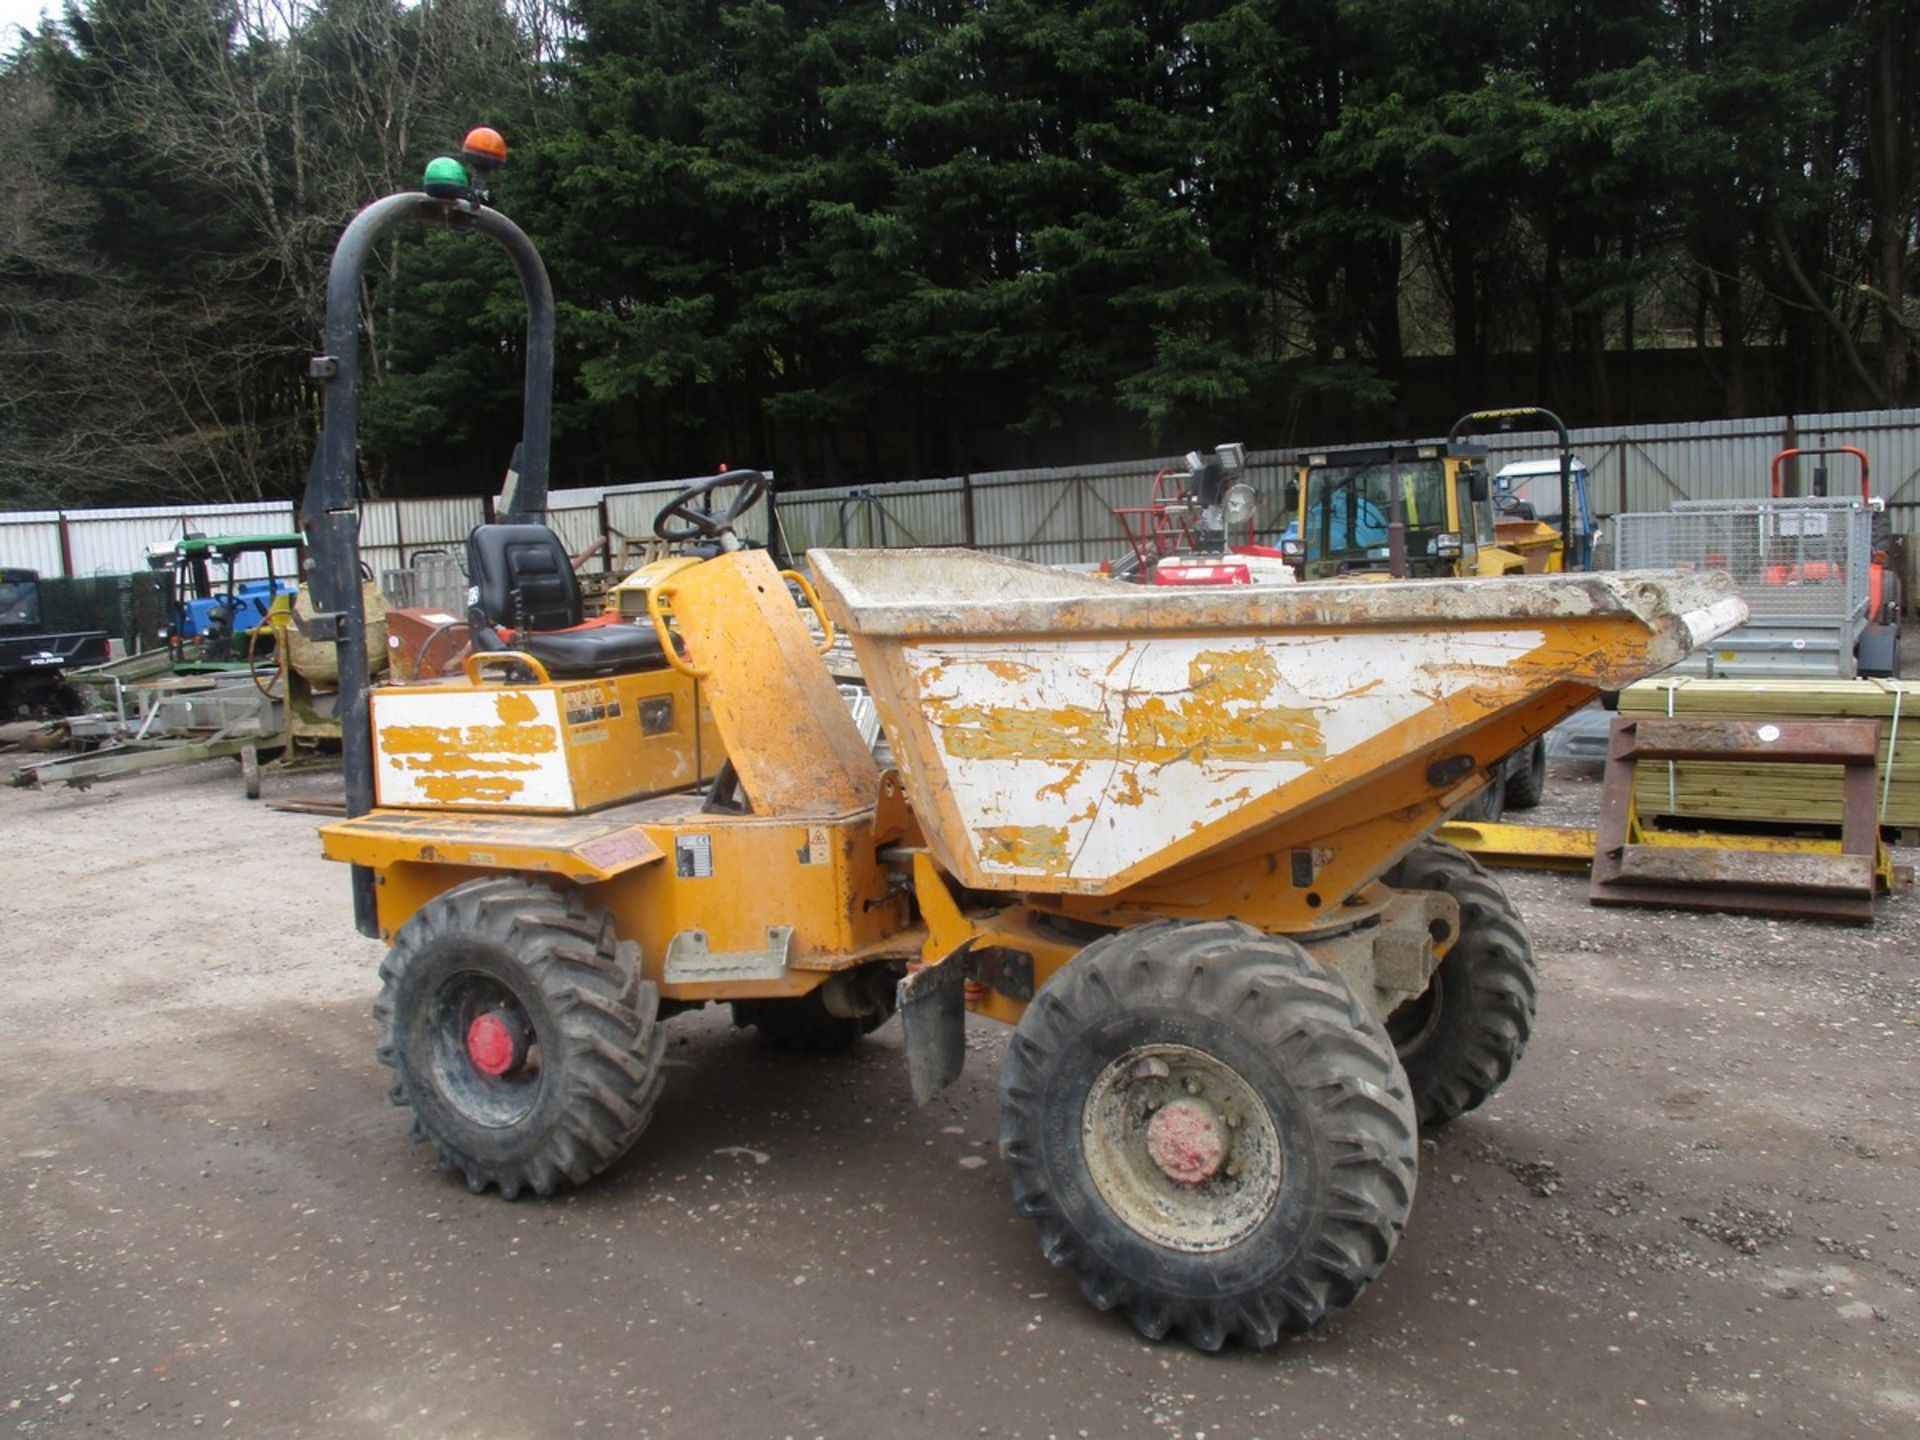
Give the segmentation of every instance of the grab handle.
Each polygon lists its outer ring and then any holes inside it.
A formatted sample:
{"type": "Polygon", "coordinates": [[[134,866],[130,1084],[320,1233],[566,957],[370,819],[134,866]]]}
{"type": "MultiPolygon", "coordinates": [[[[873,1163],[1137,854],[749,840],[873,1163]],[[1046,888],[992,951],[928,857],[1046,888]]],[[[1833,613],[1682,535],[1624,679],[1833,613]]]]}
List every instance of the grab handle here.
{"type": "Polygon", "coordinates": [[[694,666],[681,656],[675,642],[675,636],[668,622],[672,608],[670,601],[672,586],[657,583],[646,590],[646,607],[653,624],[665,658],[670,666],[679,673],[696,680],[706,679],[706,672],[694,666]]]}
{"type": "Polygon", "coordinates": [[[830,651],[835,642],[837,633],[832,622],[825,612],[817,593],[805,575],[796,570],[784,570],[779,572],[782,578],[797,586],[821,626],[823,638],[818,651],[823,655],[830,651]]]}
{"type": "Polygon", "coordinates": [[[464,661],[464,669],[468,679],[476,685],[483,683],[481,671],[494,666],[519,665],[526,667],[534,676],[534,683],[551,684],[551,678],[542,662],[525,652],[514,650],[495,651],[480,651],[469,654],[464,661]]]}

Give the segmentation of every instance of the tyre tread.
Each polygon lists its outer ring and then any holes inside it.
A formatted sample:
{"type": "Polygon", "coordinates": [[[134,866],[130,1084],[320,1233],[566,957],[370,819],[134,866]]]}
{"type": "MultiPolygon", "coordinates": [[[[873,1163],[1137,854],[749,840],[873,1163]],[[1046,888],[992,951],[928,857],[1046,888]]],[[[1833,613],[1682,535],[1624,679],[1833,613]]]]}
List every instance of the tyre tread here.
{"type": "Polygon", "coordinates": [[[1008,1161],[1017,1211],[1039,1223],[1041,1252],[1053,1265],[1074,1271],[1084,1295],[1097,1309],[1122,1309],[1140,1333],[1155,1340],[1174,1330],[1202,1350],[1216,1350],[1231,1339],[1254,1347],[1274,1344],[1282,1333],[1309,1330],[1354,1299],[1384,1266],[1401,1233],[1412,1197],[1417,1158],[1413,1105],[1400,1065],[1380,1025],[1342,981],[1293,944],[1233,921],[1160,921],[1140,925],[1093,942],[1049,983],[1028,1009],[1007,1052],[1002,1087],[1001,1154],[1008,1161]],[[1034,1137],[1041,1133],[1042,1065],[1085,1021],[1138,1000],[1196,1005],[1204,1000],[1213,1012],[1288,1052],[1290,1078],[1318,1110],[1339,1200],[1318,1215],[1319,1233],[1263,1291],[1201,1299],[1161,1295],[1119,1271],[1077,1236],[1060,1203],[1034,1137]],[[1356,1169],[1374,1183],[1356,1183],[1356,1169]]]}
{"type": "Polygon", "coordinates": [[[1527,810],[1537,808],[1545,798],[1547,779],[1546,740],[1542,737],[1532,742],[1529,747],[1530,752],[1528,765],[1518,772],[1507,777],[1504,782],[1504,809],[1527,810]]]}
{"type": "Polygon", "coordinates": [[[373,1008],[382,1030],[375,1058],[396,1071],[389,1096],[415,1111],[414,1139],[433,1143],[439,1169],[461,1175],[476,1194],[495,1187],[509,1200],[526,1190],[546,1197],[564,1182],[584,1183],[626,1153],[651,1121],[660,1094],[665,1036],[658,1018],[658,988],[641,976],[637,946],[619,940],[609,914],[591,909],[580,891],[561,892],[519,877],[498,876],[469,881],[438,896],[402,926],[379,970],[382,988],[373,1008]],[[462,1152],[450,1138],[428,1134],[411,1090],[416,1081],[403,1066],[398,1010],[401,985],[430,943],[462,933],[496,944],[515,956],[527,982],[541,993],[565,1036],[566,1099],[555,1122],[536,1150],[511,1162],[489,1162],[462,1152]]]}
{"type": "Polygon", "coordinates": [[[1450,968],[1466,980],[1465,996],[1471,1021],[1453,1045],[1407,1057],[1407,1068],[1423,1127],[1438,1126],[1481,1105],[1506,1083],[1530,1042],[1538,998],[1538,969],[1523,919],[1499,884],[1470,854],[1442,842],[1428,839],[1387,874],[1386,883],[1400,889],[1442,890],[1453,896],[1460,906],[1461,931],[1442,963],[1443,978],[1450,968]]]}

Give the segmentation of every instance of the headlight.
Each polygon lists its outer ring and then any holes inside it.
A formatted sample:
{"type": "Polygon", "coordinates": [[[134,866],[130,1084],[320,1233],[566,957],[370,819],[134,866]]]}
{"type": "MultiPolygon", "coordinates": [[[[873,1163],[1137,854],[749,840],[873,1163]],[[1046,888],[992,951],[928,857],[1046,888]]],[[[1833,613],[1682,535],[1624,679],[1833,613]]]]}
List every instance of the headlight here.
{"type": "Polygon", "coordinates": [[[1283,559],[1290,562],[1304,559],[1305,550],[1304,541],[1298,538],[1283,538],[1279,544],[1283,559]]]}
{"type": "Polygon", "coordinates": [[[1462,536],[1455,532],[1443,532],[1435,537],[1431,545],[1431,553],[1438,555],[1459,555],[1462,550],[1462,536]]]}
{"type": "Polygon", "coordinates": [[[1225,523],[1230,526],[1238,526],[1246,523],[1253,518],[1256,505],[1255,492],[1249,484],[1237,483],[1228,488],[1222,502],[1222,507],[1225,523]]]}

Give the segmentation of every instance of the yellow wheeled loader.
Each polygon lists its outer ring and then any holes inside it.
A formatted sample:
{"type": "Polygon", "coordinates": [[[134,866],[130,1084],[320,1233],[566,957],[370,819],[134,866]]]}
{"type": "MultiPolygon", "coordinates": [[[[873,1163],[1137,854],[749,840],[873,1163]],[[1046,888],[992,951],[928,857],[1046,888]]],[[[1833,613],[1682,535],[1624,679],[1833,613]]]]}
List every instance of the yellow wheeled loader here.
{"type": "Polygon", "coordinates": [[[1283,557],[1308,580],[1353,576],[1411,578],[1500,576],[1587,569],[1591,542],[1583,469],[1573,460],[1569,431],[1557,415],[1536,406],[1473,411],[1458,418],[1446,440],[1301,452],[1295,477],[1288,483],[1286,501],[1297,520],[1280,544],[1283,557]],[[1475,430],[1531,418],[1545,422],[1560,436],[1558,516],[1575,515],[1572,537],[1495,492],[1487,471],[1488,446],[1469,437],[1475,430]]]}
{"type": "MultiPolygon", "coordinates": [[[[381,969],[379,1054],[420,1138],[474,1191],[546,1194],[604,1171],[640,1138],[661,1095],[662,1016],[712,1002],[796,1045],[849,1041],[901,1011],[910,1090],[922,1101],[960,1074],[969,1013],[1015,1025],[1003,1072],[1000,1144],[1018,1206],[1095,1305],[1208,1350],[1312,1327],[1351,1302],[1389,1260],[1414,1200],[1418,1130],[1477,1105],[1506,1079],[1532,1029],[1536,972],[1523,921],[1490,877],[1428,834],[1495,763],[1590,697],[1667,665],[1744,613],[1717,577],[1649,574],[1180,591],[1133,587],[963,551],[814,551],[795,573],[734,534],[761,477],[736,471],[676,497],[658,525],[701,552],[634,578],[636,620],[582,621],[533,523],[474,535],[477,655],[461,677],[372,690],[346,818],[321,829],[327,855],[354,865],[361,925],[391,943],[381,969]],[[898,762],[881,770],[820,655],[839,628],[849,634],[898,762]]],[[[335,515],[348,469],[317,462],[307,515],[335,515]]],[[[530,254],[478,200],[454,197],[523,263],[530,254]]],[[[342,239],[335,279],[380,233],[371,225],[342,239]]],[[[539,510],[523,464],[518,512],[539,510]]],[[[425,196],[394,209],[432,215],[425,196]]],[[[528,396],[543,401],[535,353],[528,396]]]]}

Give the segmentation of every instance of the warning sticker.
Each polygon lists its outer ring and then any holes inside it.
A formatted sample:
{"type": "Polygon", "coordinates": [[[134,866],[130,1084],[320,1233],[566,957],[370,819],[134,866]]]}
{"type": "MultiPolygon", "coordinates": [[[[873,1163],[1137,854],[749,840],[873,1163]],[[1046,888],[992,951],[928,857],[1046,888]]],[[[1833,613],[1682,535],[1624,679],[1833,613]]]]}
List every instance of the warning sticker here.
{"type": "Polygon", "coordinates": [[[615,690],[611,685],[592,684],[565,688],[562,692],[566,723],[570,726],[580,726],[617,718],[623,713],[615,690]]]}
{"type": "Polygon", "coordinates": [[[678,835],[675,840],[676,874],[682,878],[710,878],[713,873],[711,835],[706,833],[678,835]]]}
{"type": "Polygon", "coordinates": [[[830,848],[827,828],[823,826],[810,826],[808,834],[808,843],[803,861],[806,865],[825,865],[830,863],[830,848]]]}

